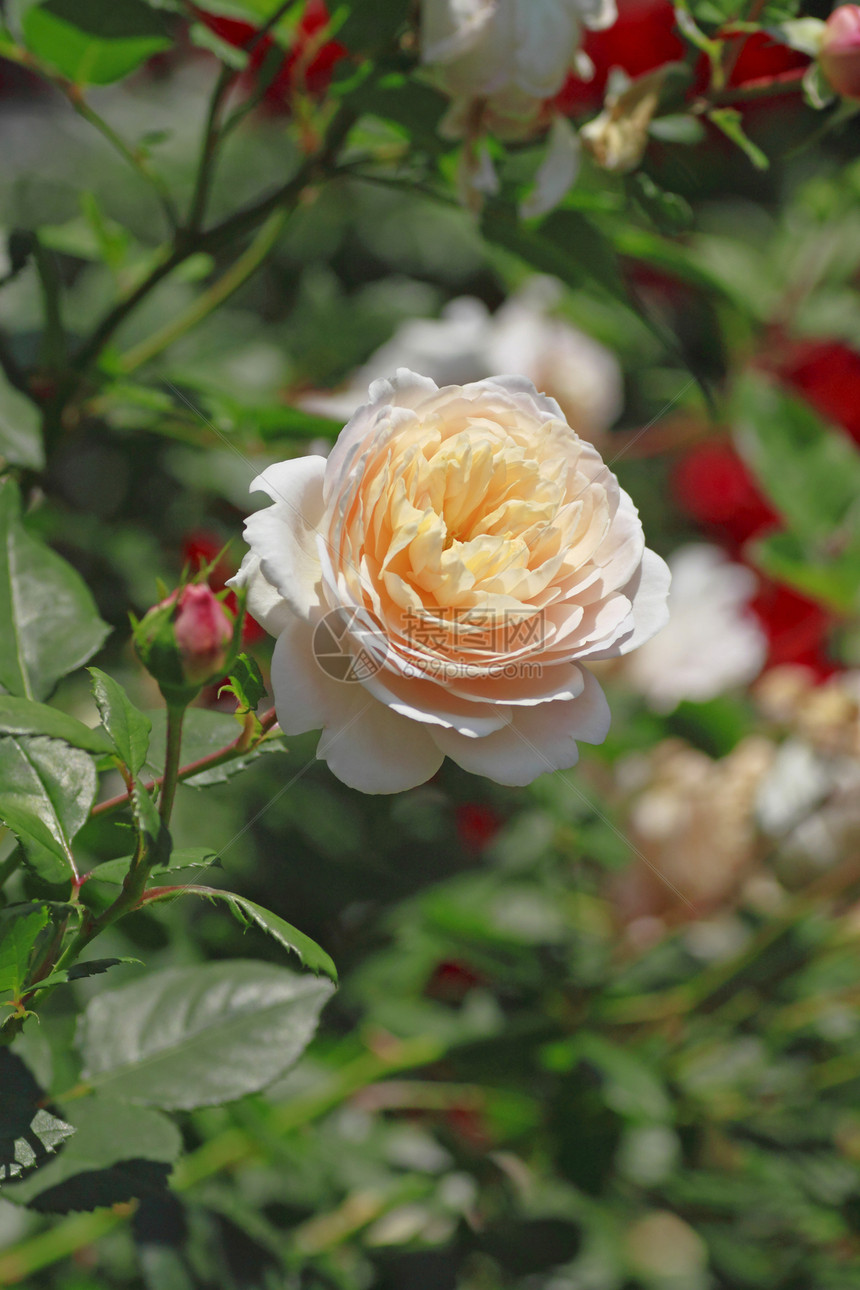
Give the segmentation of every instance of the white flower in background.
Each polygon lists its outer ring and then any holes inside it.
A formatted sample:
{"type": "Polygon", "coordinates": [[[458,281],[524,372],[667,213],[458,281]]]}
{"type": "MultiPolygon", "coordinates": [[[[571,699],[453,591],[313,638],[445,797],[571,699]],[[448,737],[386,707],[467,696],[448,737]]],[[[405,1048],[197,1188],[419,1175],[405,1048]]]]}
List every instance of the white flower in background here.
{"type": "Polygon", "coordinates": [[[821,684],[804,668],[780,668],[762,679],[757,688],[757,698],[764,713],[789,729],[791,735],[782,744],[773,768],[759,791],[757,809],[760,826],[778,842],[781,855],[810,874],[845,860],[860,848],[860,671],[837,673],[821,684]]]}
{"type": "Polygon", "coordinates": [[[617,359],[607,348],[553,313],[562,299],[562,288],[555,278],[540,276],[533,278],[507,300],[495,314],[486,341],[487,366],[490,372],[504,371],[524,375],[559,403],[568,421],[583,437],[597,441],[619,417],[623,406],[623,378],[617,359]]]}
{"type": "Polygon", "coordinates": [[[248,610],[277,638],[271,678],[280,725],[287,735],[323,728],[317,753],[344,782],[365,792],[396,792],[432,777],[446,754],[464,768],[510,785],[525,785],[544,772],[571,767],[578,759],[577,740],[600,743],[610,727],[607,702],[587,663],[628,653],[665,624],[669,574],[663,560],[647,549],[636,509],[593,447],[570,429],[559,406],[522,377],[502,377],[440,388],[430,379],[402,369],[391,381],[378,380],[327,458],[303,457],[269,467],[251,486],[267,492],[275,504],[249,517],[245,531],[251,549],[233,583],[248,588],[248,610]]]}
{"type": "Polygon", "coordinates": [[[341,391],[303,396],[299,404],[304,408],[328,417],[349,419],[366,400],[369,385],[402,367],[421,372],[440,385],[465,384],[492,374],[488,357],[488,345],[493,326],[493,319],[483,302],[470,297],[461,297],[447,303],[438,319],[409,319],[399,326],[390,340],[384,344],[352,375],[346,388],[341,391]]]}
{"type": "Polygon", "coordinates": [[[378,350],[339,393],[304,396],[302,407],[325,416],[349,418],[365,399],[369,384],[402,366],[424,373],[440,385],[463,384],[504,372],[523,376],[559,403],[569,424],[583,437],[597,442],[619,416],[623,405],[623,379],[616,357],[606,348],[553,313],[563,294],[559,282],[549,277],[534,277],[493,314],[478,300],[464,296],[448,303],[438,320],[410,320],[401,325],[390,340],[378,350]]]}
{"type": "MultiPolygon", "coordinates": [[[[580,47],[584,28],[601,29],[612,25],[617,15],[615,0],[421,0],[421,60],[435,69],[438,81],[453,102],[441,128],[448,137],[466,140],[461,160],[460,187],[467,205],[479,206],[483,195],[497,189],[491,158],[479,141],[487,131],[504,140],[530,139],[548,123],[545,105],[560,91],[568,72],[575,66],[581,76],[589,77],[594,71],[580,47]]],[[[521,212],[527,217],[543,214],[557,204],[575,181],[579,165],[579,140],[568,120],[556,115],[549,131],[547,154],[521,212]]]]}
{"type": "Polygon", "coordinates": [[[676,551],[669,559],[672,579],[668,625],[623,666],[624,681],[645,696],[655,711],[672,711],[682,699],[701,703],[748,682],[759,674],[766,658],[767,643],[765,635],[749,611],[749,603],[756,591],[756,577],[751,571],[728,560],[719,548],[708,544],[691,544],[676,551]]]}
{"type": "Polygon", "coordinates": [[[762,852],[755,816],[756,794],[772,763],[776,747],[767,739],[749,735],[725,757],[716,760],[677,739],[664,740],[647,755],[626,759],[619,767],[619,776],[638,779],[638,790],[631,803],[628,821],[636,847],[647,863],[637,865],[619,878],[616,897],[626,918],[639,918],[670,912],[673,917],[691,917],[720,904],[735,893],[762,852]]]}
{"type": "Polygon", "coordinates": [[[455,101],[448,127],[459,134],[466,134],[469,110],[477,103],[484,105],[489,126],[502,137],[519,137],[528,132],[544,102],[558,94],[570,69],[577,64],[584,27],[596,30],[611,26],[617,15],[614,0],[421,0],[421,41],[423,62],[436,68],[442,85],[455,101]]]}

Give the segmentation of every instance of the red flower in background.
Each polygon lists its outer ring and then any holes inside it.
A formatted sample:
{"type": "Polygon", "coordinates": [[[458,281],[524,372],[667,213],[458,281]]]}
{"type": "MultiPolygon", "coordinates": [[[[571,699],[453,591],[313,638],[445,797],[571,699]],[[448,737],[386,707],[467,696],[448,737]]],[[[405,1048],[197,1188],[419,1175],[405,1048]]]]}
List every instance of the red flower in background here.
{"type": "Polygon", "coordinates": [[[842,342],[834,340],[810,340],[791,344],[785,354],[773,365],[772,370],[786,385],[804,397],[821,416],[840,426],[860,445],[860,353],[842,342]]]}
{"type": "MultiPolygon", "coordinates": [[[[227,581],[236,571],[236,566],[223,551],[225,544],[213,533],[206,530],[193,530],[185,539],[182,550],[183,564],[188,566],[194,574],[206,566],[217,560],[207,580],[214,591],[224,591],[227,581]]],[[[252,645],[266,637],[266,632],[250,615],[246,613],[242,631],[242,642],[246,645],[252,645]]],[[[234,614],[238,611],[237,597],[231,590],[223,603],[234,614]]]]}
{"type": "MultiPolygon", "coordinates": [[[[308,0],[296,30],[294,42],[289,51],[285,50],[263,95],[263,105],[274,113],[289,112],[292,98],[299,90],[316,95],[324,94],[330,84],[334,67],[349,52],[339,42],[325,39],[325,32],[330,22],[330,16],[323,0],[308,0]]],[[[252,44],[258,28],[251,23],[195,8],[195,14],[213,33],[235,48],[244,49],[252,44]]],[[[241,82],[250,89],[278,43],[268,32],[253,45],[246,70],[241,75],[241,82]]]]}
{"type": "Polygon", "coordinates": [[[829,615],[821,606],[783,585],[762,578],[760,589],[751,606],[768,639],[767,667],[789,664],[802,665],[810,668],[821,681],[836,672],[837,667],[828,657],[826,647],[827,639],[833,624],[829,615]]]}
{"type": "Polygon", "coordinates": [[[693,448],[674,470],[673,491],[680,506],[704,527],[713,531],[715,536],[737,547],[767,529],[779,525],[779,518],[760,491],[748,469],[732,445],[726,439],[704,443],[693,448]]]}
{"type": "Polygon", "coordinates": [[[448,1003],[461,1003],[472,988],[485,983],[485,979],[462,960],[450,959],[440,962],[434,969],[425,987],[425,994],[429,997],[448,1003]]]}
{"type": "Polygon", "coordinates": [[[457,833],[461,843],[466,850],[476,852],[483,850],[494,838],[501,828],[502,820],[494,809],[486,804],[475,802],[459,804],[455,809],[455,821],[457,833]]]}
{"type": "MultiPolygon", "coordinates": [[[[760,492],[752,476],[732,445],[725,440],[697,445],[675,468],[672,487],[679,505],[737,558],[743,559],[741,548],[745,542],[779,525],[779,517],[760,492]]],[[[828,657],[826,647],[834,619],[820,605],[786,586],[773,582],[759,574],[759,591],[750,606],[766,634],[769,646],[766,668],[789,663],[810,667],[819,679],[824,679],[837,669],[828,657]]]]}
{"type": "MultiPolygon", "coordinates": [[[[582,48],[595,66],[595,75],[589,82],[571,74],[554,103],[563,114],[576,115],[597,108],[602,104],[610,69],[619,67],[633,79],[670,62],[684,60],[689,48],[677,31],[674,7],[670,0],[618,0],[618,20],[607,30],[586,33],[582,48]]],[[[728,80],[729,87],[747,87],[758,80],[769,80],[809,66],[809,57],[774,42],[764,31],[745,37],[728,80]]],[[[708,83],[707,61],[703,55],[696,62],[690,95],[700,93],[708,83]]],[[[793,77],[787,81],[786,90],[790,91],[796,86],[793,77]]]]}

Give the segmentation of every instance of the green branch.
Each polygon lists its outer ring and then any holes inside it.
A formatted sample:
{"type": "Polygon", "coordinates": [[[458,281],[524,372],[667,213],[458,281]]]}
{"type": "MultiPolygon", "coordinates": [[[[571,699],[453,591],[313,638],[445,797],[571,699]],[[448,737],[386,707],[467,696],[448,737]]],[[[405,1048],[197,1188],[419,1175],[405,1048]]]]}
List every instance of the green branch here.
{"type": "Polygon", "coordinates": [[[159,354],[197,325],[236,292],[260,266],[274,246],[287,220],[288,212],[280,209],[270,216],[250,245],[225,274],[200,295],[196,301],[177,317],[151,336],[129,350],[118,359],[118,366],[126,374],[133,372],[159,354]]]}

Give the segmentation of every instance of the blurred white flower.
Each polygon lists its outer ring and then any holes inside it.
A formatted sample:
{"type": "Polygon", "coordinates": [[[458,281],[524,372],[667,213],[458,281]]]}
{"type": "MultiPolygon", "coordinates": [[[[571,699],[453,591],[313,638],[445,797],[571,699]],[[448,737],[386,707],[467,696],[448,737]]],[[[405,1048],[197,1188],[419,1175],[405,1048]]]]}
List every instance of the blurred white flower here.
{"type": "Polygon", "coordinates": [[[538,217],[553,209],[573,186],[579,173],[581,150],[579,137],[567,118],[557,114],[553,118],[549,133],[546,151],[536,175],[534,185],[520,205],[520,215],[524,218],[538,217]]]}
{"type": "Polygon", "coordinates": [[[485,125],[501,137],[524,137],[536,120],[543,102],[559,92],[569,70],[576,64],[584,27],[597,30],[612,25],[617,15],[614,0],[422,0],[422,61],[437,68],[442,85],[455,101],[446,126],[454,136],[469,134],[469,115],[473,104],[481,103],[485,125]]]}
{"type": "Polygon", "coordinates": [[[621,911],[635,918],[669,912],[675,917],[690,916],[684,902],[692,902],[697,913],[720,904],[734,893],[759,856],[760,849],[755,811],[757,790],[772,764],[775,746],[767,739],[749,735],[725,757],[716,760],[677,739],[664,740],[641,761],[646,781],[632,801],[628,819],[633,838],[646,863],[633,867],[619,882],[617,894],[621,911]]]}
{"type": "Polygon", "coordinates": [[[494,314],[486,345],[486,359],[488,370],[525,375],[560,404],[570,424],[584,437],[595,441],[617,420],[623,408],[623,378],[617,359],[606,347],[554,314],[563,294],[558,280],[545,276],[533,277],[494,314]]]}
{"type": "Polygon", "coordinates": [[[623,381],[618,361],[609,350],[553,313],[561,298],[560,284],[550,277],[535,277],[492,316],[482,302],[468,297],[456,298],[445,307],[439,319],[407,320],[350,380],[343,391],[303,396],[299,406],[317,414],[347,420],[365,400],[369,384],[402,366],[425,373],[439,385],[463,384],[502,372],[524,376],[560,404],[570,425],[583,437],[596,442],[620,415],[623,403],[623,381]]]}
{"type": "Polygon", "coordinates": [[[780,747],[777,755],[757,794],[756,813],[761,828],[779,843],[782,857],[813,872],[834,865],[856,851],[860,838],[860,761],[856,756],[830,755],[797,738],[789,738],[780,747]]]}
{"type": "Polygon", "coordinates": [[[579,140],[570,123],[559,115],[552,119],[549,103],[562,88],[566,75],[574,66],[584,79],[593,75],[593,66],[580,48],[584,27],[595,30],[611,26],[617,16],[615,0],[421,0],[421,50],[424,63],[434,68],[438,82],[453,102],[441,125],[443,135],[466,141],[460,168],[460,188],[467,206],[479,209],[485,193],[497,191],[497,182],[489,154],[479,143],[486,131],[506,140],[524,140],[540,133],[551,120],[547,150],[534,187],[523,204],[522,214],[527,217],[543,214],[554,207],[574,183],[579,168],[579,140]]]}
{"type": "Polygon", "coordinates": [[[624,665],[623,678],[630,686],[643,694],[653,709],[668,713],[684,700],[703,702],[756,678],[765,662],[767,639],[747,608],[757,586],[753,572],[728,560],[719,548],[706,544],[691,544],[676,551],[668,561],[673,580],[670,596],[670,617],[667,626],[624,665]]]}

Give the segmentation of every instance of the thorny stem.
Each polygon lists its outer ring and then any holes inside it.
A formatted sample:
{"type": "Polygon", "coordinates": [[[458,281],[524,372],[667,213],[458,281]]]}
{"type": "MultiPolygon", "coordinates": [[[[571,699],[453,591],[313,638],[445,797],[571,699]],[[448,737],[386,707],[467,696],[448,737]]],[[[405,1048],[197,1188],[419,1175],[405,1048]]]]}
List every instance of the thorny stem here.
{"type": "MultiPolygon", "coordinates": [[[[215,752],[181,767],[176,778],[180,782],[206,770],[211,769],[228,762],[258,746],[264,737],[277,723],[277,717],[274,707],[260,718],[261,733],[258,739],[249,739],[247,728],[242,730],[234,742],[215,752]]],[[[93,809],[90,815],[95,816],[128,804],[131,798],[131,792],[126,792],[97,804],[93,809]]],[[[163,776],[148,782],[144,787],[144,791],[150,792],[154,789],[162,786],[164,780],[163,776]]]]}
{"type": "Polygon", "coordinates": [[[169,825],[179,776],[183,725],[187,705],[176,706],[168,705],[167,712],[165,768],[162,783],[159,805],[159,815],[165,826],[169,825]]]}
{"type": "MultiPolygon", "coordinates": [[[[222,129],[221,117],[226,100],[237,78],[236,70],[225,65],[220,73],[211,96],[204,129],[200,160],[186,224],[187,233],[192,234],[200,230],[204,221],[216,164],[218,148],[223,136],[232,126],[227,122],[227,130],[222,129]]],[[[250,56],[286,13],[296,4],[297,0],[285,0],[269,17],[240,47],[242,51],[250,56]]]]}

